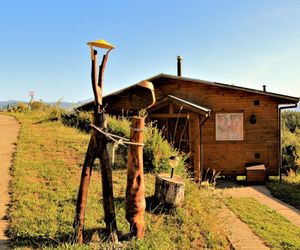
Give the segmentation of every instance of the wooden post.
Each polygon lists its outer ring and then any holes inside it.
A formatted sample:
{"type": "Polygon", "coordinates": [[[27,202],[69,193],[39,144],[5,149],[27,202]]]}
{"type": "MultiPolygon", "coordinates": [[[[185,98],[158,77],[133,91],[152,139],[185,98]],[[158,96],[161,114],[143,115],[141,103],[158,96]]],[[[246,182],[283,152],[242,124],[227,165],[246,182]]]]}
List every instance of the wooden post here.
{"type": "Polygon", "coordinates": [[[88,191],[92,169],[95,158],[94,152],[95,142],[95,138],[93,135],[90,140],[87,152],[82,170],[80,186],[77,199],[76,209],[76,213],[74,223],[73,225],[75,230],[75,241],[82,245],[83,242],[83,231],[84,223],[85,209],[88,191]]]}
{"type": "Polygon", "coordinates": [[[200,180],[201,171],[200,166],[201,159],[200,158],[200,124],[199,115],[195,114],[191,114],[191,119],[193,126],[191,126],[194,132],[192,141],[193,149],[193,155],[194,173],[194,178],[195,182],[199,182],[200,180]]]}
{"type": "MultiPolygon", "coordinates": [[[[102,189],[104,212],[107,233],[108,231],[113,242],[118,242],[117,229],[116,218],[115,214],[114,201],[113,190],[112,173],[112,169],[111,162],[109,157],[108,144],[107,138],[102,134],[96,133],[96,139],[98,146],[99,157],[101,165],[102,189]]],[[[107,132],[107,123],[105,114],[102,112],[100,115],[100,122],[99,126],[101,130],[107,132]]]]}
{"type": "MultiPolygon", "coordinates": [[[[144,213],[146,205],[144,193],[145,189],[143,169],[143,145],[130,145],[129,148],[128,159],[127,176],[126,199],[126,218],[130,225],[130,234],[139,238],[144,238],[144,213]]],[[[132,120],[130,142],[142,144],[144,135],[144,118],[140,117],[134,117],[132,120]]]]}

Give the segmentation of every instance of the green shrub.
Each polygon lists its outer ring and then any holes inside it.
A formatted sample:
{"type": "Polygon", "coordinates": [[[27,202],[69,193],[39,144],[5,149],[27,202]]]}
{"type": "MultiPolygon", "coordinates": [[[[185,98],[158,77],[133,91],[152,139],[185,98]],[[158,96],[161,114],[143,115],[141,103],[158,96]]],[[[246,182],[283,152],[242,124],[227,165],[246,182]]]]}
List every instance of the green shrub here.
{"type": "Polygon", "coordinates": [[[18,112],[24,112],[28,111],[28,105],[22,102],[18,102],[20,103],[17,103],[17,107],[16,108],[18,112]]]}
{"type": "Polygon", "coordinates": [[[75,110],[71,112],[62,112],[60,116],[61,120],[61,121],[64,125],[77,128],[88,133],[90,129],[90,125],[92,120],[92,114],[88,112],[80,112],[75,110]]]}
{"type": "Polygon", "coordinates": [[[184,168],[184,162],[187,157],[185,154],[180,154],[179,151],[172,147],[168,141],[164,138],[161,131],[156,127],[154,127],[151,123],[146,125],[144,143],[145,143],[144,150],[144,167],[145,171],[161,172],[166,170],[170,168],[168,160],[170,156],[178,155],[180,159],[178,168],[181,172],[184,168]]]}
{"type": "MultiPolygon", "coordinates": [[[[158,128],[155,127],[151,124],[147,124],[145,128],[144,141],[144,170],[147,172],[159,172],[166,171],[169,167],[168,158],[173,155],[178,155],[180,159],[179,165],[177,171],[183,172],[184,168],[184,161],[186,160],[187,156],[172,147],[166,139],[165,140],[158,128]]],[[[61,114],[61,120],[64,125],[74,127],[86,132],[89,132],[92,119],[92,113],[86,112],[72,111],[74,112],[67,112],[61,114]]],[[[107,120],[108,124],[108,131],[111,133],[125,138],[129,138],[130,134],[130,120],[123,118],[119,118],[108,116],[107,120]]],[[[124,147],[123,145],[119,145],[115,151],[114,168],[126,168],[127,163],[128,147],[124,147]]],[[[113,144],[110,144],[109,147],[110,152],[112,152],[113,144]]]]}
{"type": "Polygon", "coordinates": [[[293,169],[295,172],[300,164],[300,113],[298,112],[290,111],[286,111],[282,113],[282,126],[281,128],[282,136],[281,140],[282,144],[282,164],[285,168],[289,169],[293,169]]]}
{"type": "Polygon", "coordinates": [[[35,101],[30,104],[30,109],[33,111],[44,111],[49,110],[50,107],[51,106],[41,101],[35,101]]]}
{"type": "MultiPolygon", "coordinates": [[[[178,150],[174,149],[164,137],[159,129],[155,127],[150,123],[145,125],[144,140],[144,152],[143,156],[144,160],[144,168],[145,172],[162,172],[168,170],[170,167],[168,161],[170,156],[174,155],[178,155],[180,159],[179,165],[177,171],[183,172],[184,168],[184,162],[187,157],[185,154],[180,154],[178,150]]],[[[118,135],[129,139],[130,133],[130,122],[128,119],[112,117],[108,116],[108,129],[110,133],[118,135]]],[[[116,152],[116,158],[120,159],[114,163],[119,167],[123,166],[125,167],[127,163],[128,147],[119,146],[116,152]],[[123,163],[121,159],[124,159],[123,163]]]]}
{"type": "Polygon", "coordinates": [[[108,131],[113,134],[127,138],[131,137],[130,136],[130,122],[129,120],[124,118],[119,118],[110,116],[109,115],[107,119],[108,125],[108,131]]]}

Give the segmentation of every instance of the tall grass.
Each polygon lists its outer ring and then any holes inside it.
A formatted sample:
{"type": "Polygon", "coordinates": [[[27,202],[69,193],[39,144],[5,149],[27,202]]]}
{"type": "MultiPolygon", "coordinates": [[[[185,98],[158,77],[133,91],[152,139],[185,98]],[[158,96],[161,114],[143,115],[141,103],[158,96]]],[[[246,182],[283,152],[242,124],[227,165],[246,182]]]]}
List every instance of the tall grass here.
{"type": "MultiPolygon", "coordinates": [[[[118,246],[114,246],[105,240],[105,236],[101,232],[105,226],[103,217],[101,181],[99,172],[94,168],[90,185],[85,220],[85,237],[87,245],[79,246],[72,242],[73,229],[72,225],[74,217],[76,200],[79,184],[82,164],[89,139],[89,135],[74,128],[63,126],[60,121],[49,121],[47,118],[49,114],[34,112],[15,114],[21,123],[22,127],[17,147],[17,151],[14,161],[12,188],[12,202],[10,210],[10,224],[9,233],[13,240],[14,247],[23,249],[34,248],[50,249],[55,247],[59,249],[207,249],[229,249],[228,243],[222,229],[222,222],[219,218],[220,197],[207,190],[199,190],[197,185],[186,180],[186,196],[182,207],[169,213],[159,209],[152,200],[154,189],[155,176],[151,173],[145,174],[147,209],[145,214],[146,228],[146,235],[145,240],[123,239],[118,246]]],[[[129,225],[125,218],[125,205],[124,200],[126,184],[126,170],[113,170],[113,177],[114,193],[118,227],[120,236],[125,236],[129,231],[129,225]]]]}

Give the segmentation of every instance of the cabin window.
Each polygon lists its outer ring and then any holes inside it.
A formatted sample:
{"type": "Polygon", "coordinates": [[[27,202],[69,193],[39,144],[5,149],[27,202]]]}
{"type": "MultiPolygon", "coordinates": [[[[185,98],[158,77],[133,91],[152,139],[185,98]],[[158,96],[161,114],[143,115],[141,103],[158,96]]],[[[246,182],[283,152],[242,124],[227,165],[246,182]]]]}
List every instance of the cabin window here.
{"type": "Polygon", "coordinates": [[[259,106],[260,105],[260,101],[258,100],[254,100],[254,104],[255,106],[259,106]]]}
{"type": "Polygon", "coordinates": [[[219,141],[236,141],[243,140],[243,122],[244,124],[243,117],[243,113],[220,113],[216,114],[216,140],[219,141]]]}
{"type": "Polygon", "coordinates": [[[255,158],[260,158],[260,153],[255,153],[255,158]]]}

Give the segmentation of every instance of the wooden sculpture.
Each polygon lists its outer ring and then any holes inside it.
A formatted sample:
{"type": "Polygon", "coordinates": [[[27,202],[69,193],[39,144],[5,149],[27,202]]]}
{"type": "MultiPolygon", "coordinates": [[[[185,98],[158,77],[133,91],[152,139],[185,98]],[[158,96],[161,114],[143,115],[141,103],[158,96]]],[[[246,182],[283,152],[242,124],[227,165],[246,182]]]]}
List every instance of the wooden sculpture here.
{"type": "MultiPolygon", "coordinates": [[[[143,165],[143,143],[144,117],[136,117],[132,118],[131,133],[130,142],[128,139],[108,133],[106,117],[102,101],[103,79],[104,72],[109,52],[115,47],[103,40],[93,41],[88,43],[91,49],[91,56],[92,64],[91,75],[94,98],[94,124],[90,124],[93,130],[88,147],[82,171],[81,178],[76,207],[76,213],[74,222],[75,236],[76,243],[82,244],[84,239],[83,234],[85,210],[89,185],[93,166],[95,159],[99,158],[101,167],[102,185],[104,213],[106,229],[109,234],[112,241],[117,243],[118,239],[116,219],[114,205],[111,162],[107,146],[109,140],[123,144],[129,144],[128,171],[126,197],[126,217],[130,224],[130,230],[131,234],[140,238],[144,237],[144,220],[143,216],[145,208],[143,165]],[[99,75],[97,71],[97,52],[93,47],[108,49],[107,53],[103,57],[101,65],[99,67],[99,75]]],[[[137,110],[145,109],[151,106],[155,103],[155,98],[153,84],[147,81],[143,81],[132,87],[129,98],[132,109],[137,110]]]]}
{"type": "MultiPolygon", "coordinates": [[[[87,151],[82,171],[80,186],[78,194],[74,224],[75,234],[75,239],[79,244],[83,244],[83,233],[85,210],[89,184],[93,166],[95,159],[99,158],[101,167],[103,202],[106,228],[113,242],[118,242],[116,218],[115,215],[113,191],[112,178],[112,170],[107,146],[108,140],[106,136],[102,133],[97,132],[97,130],[93,130],[87,151]]],[[[115,47],[103,40],[98,40],[98,41],[87,43],[90,45],[91,51],[92,66],[91,73],[92,84],[94,96],[94,125],[102,131],[107,131],[107,125],[106,118],[102,104],[103,76],[109,52],[115,47]],[[97,52],[92,46],[108,49],[107,53],[103,57],[101,65],[99,67],[99,76],[97,70],[97,52]]]]}
{"type": "MultiPolygon", "coordinates": [[[[133,117],[131,123],[130,142],[135,143],[130,145],[129,146],[128,159],[127,176],[126,199],[126,218],[130,225],[130,235],[135,237],[142,238],[144,237],[144,213],[146,205],[145,200],[145,188],[143,168],[143,143],[144,137],[145,117],[133,117]]],[[[142,81],[136,85],[136,86],[131,92],[129,96],[130,105],[137,110],[145,109],[151,107],[155,102],[155,98],[153,84],[147,81],[142,81]]]]}

